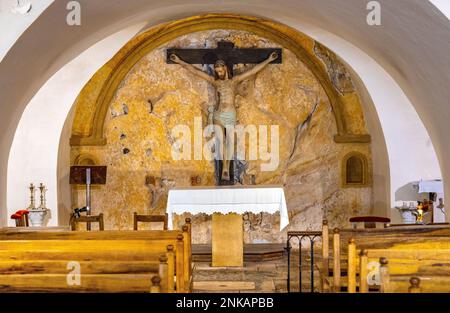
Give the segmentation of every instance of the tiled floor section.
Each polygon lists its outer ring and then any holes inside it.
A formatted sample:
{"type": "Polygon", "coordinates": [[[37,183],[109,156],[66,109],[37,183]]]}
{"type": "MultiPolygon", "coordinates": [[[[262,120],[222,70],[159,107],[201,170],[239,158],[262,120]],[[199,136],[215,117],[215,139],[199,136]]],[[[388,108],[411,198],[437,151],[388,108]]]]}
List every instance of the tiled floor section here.
{"type": "MultiPolygon", "coordinates": [[[[286,255],[283,259],[260,262],[247,262],[244,267],[211,267],[209,263],[203,262],[199,262],[195,263],[194,278],[194,292],[287,292],[287,259],[286,255]]],[[[298,253],[292,256],[291,277],[291,291],[298,291],[299,278],[298,275],[298,253]]],[[[309,272],[310,266],[309,257],[303,259],[302,274],[302,291],[310,291],[310,285],[309,272]]],[[[319,285],[318,274],[315,270],[315,290],[319,285]]]]}

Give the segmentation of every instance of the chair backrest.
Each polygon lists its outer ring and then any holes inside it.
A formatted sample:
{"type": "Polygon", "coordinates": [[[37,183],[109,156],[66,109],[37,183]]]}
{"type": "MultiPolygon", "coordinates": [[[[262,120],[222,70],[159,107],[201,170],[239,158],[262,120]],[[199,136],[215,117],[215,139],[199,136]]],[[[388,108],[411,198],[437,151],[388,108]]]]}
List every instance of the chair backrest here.
{"type": "Polygon", "coordinates": [[[383,223],[385,228],[391,221],[389,218],[376,216],[359,216],[357,217],[353,217],[348,220],[353,224],[353,228],[356,228],[356,224],[359,223],[364,223],[364,228],[368,229],[371,228],[376,228],[376,223],[383,223]]]}
{"type": "Polygon", "coordinates": [[[104,230],[104,224],[103,213],[98,214],[100,215],[94,216],[85,216],[75,217],[73,213],[71,216],[70,220],[71,230],[73,231],[77,230],[77,224],[80,223],[86,223],[86,230],[90,231],[91,229],[91,223],[99,223],[99,230],[102,231],[104,230]]]}
{"type": "Polygon", "coordinates": [[[138,230],[138,222],[151,223],[163,223],[163,230],[167,230],[168,228],[168,216],[167,214],[163,215],[140,215],[136,213],[138,212],[134,212],[133,223],[134,227],[133,228],[134,230],[138,230]]]}
{"type": "Polygon", "coordinates": [[[27,210],[20,210],[11,216],[12,217],[10,218],[15,220],[16,227],[29,227],[29,211],[27,210]]]}

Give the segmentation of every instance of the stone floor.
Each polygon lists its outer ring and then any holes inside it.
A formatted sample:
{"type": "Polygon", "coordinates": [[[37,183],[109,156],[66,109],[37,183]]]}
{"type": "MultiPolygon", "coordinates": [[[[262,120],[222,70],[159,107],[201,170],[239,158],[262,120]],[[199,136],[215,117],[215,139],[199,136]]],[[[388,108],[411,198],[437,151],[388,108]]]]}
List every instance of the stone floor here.
{"type": "MultiPolygon", "coordinates": [[[[258,262],[246,262],[244,267],[211,267],[209,262],[196,262],[193,275],[194,281],[194,292],[204,293],[207,292],[264,292],[270,293],[275,292],[287,292],[287,256],[284,256],[282,259],[258,262]]],[[[306,292],[310,292],[310,260],[308,256],[302,258],[303,265],[302,268],[302,291],[306,292]]],[[[298,276],[298,252],[293,254],[291,268],[291,292],[298,292],[299,277],[298,276]]],[[[315,270],[315,291],[319,286],[318,274],[315,270]]]]}

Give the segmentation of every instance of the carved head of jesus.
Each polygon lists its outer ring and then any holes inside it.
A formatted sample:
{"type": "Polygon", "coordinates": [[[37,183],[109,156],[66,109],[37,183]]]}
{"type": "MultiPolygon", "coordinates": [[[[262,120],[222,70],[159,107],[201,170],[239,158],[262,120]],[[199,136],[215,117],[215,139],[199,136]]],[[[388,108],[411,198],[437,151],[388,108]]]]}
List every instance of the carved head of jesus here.
{"type": "Polygon", "coordinates": [[[229,78],[228,68],[225,61],[221,60],[217,60],[214,65],[214,68],[216,76],[219,79],[224,80],[229,78]]]}

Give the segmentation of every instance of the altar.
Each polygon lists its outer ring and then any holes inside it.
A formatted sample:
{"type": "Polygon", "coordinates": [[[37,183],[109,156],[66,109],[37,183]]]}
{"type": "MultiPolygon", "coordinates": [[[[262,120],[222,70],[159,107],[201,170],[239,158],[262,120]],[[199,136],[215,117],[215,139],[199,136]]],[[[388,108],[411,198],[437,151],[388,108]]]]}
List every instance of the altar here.
{"type": "Polygon", "coordinates": [[[212,266],[243,266],[243,225],[242,214],[247,213],[258,213],[265,212],[271,214],[278,212],[280,213],[280,231],[284,229],[289,223],[289,219],[283,187],[279,186],[213,186],[211,187],[200,187],[176,188],[169,190],[167,206],[168,220],[168,225],[169,229],[173,229],[173,214],[181,214],[185,213],[198,214],[203,213],[212,215],[212,266]]]}

